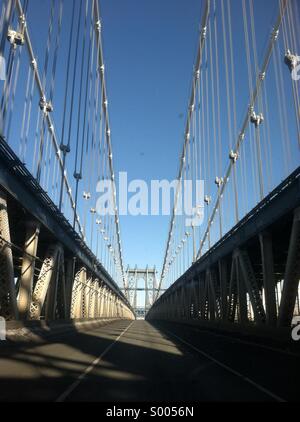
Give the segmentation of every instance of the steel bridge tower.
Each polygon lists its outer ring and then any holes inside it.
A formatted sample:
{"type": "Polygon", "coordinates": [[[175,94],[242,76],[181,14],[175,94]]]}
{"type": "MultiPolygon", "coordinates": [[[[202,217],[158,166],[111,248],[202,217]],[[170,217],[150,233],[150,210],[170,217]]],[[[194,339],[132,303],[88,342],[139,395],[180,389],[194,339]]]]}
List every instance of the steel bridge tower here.
{"type": "Polygon", "coordinates": [[[137,266],[133,269],[127,268],[126,274],[126,278],[125,295],[133,308],[137,318],[144,318],[146,314],[153,304],[158,290],[158,284],[156,276],[157,272],[156,268],[148,268],[148,266],[144,269],[137,268],[137,266]],[[144,292],[145,299],[144,302],[144,306],[138,306],[138,292],[144,292]],[[143,287],[139,287],[139,281],[143,279],[144,285],[143,287]]]}

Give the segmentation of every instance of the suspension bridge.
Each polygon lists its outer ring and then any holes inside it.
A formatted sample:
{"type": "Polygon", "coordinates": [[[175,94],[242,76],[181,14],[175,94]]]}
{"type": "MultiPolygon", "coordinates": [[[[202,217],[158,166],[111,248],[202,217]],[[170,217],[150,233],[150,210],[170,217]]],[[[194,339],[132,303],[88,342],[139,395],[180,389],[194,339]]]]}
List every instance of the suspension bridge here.
{"type": "Polygon", "coordinates": [[[31,0],[3,0],[0,11],[0,197],[0,340],[0,379],[0,401],[233,401],[297,401],[300,356],[297,324],[300,318],[300,6],[297,0],[275,0],[270,7],[261,7],[262,0],[204,0],[199,3],[200,24],[196,58],[191,73],[191,86],[172,210],[161,262],[155,267],[125,267],[112,146],[113,130],[110,120],[103,37],[106,22],[102,20],[99,0],[48,0],[42,3],[31,0]],[[97,185],[102,181],[110,181],[107,200],[111,213],[99,213],[97,185]],[[188,196],[193,213],[182,212],[188,196]],[[141,292],[144,298],[142,306],[137,303],[141,292]]]}

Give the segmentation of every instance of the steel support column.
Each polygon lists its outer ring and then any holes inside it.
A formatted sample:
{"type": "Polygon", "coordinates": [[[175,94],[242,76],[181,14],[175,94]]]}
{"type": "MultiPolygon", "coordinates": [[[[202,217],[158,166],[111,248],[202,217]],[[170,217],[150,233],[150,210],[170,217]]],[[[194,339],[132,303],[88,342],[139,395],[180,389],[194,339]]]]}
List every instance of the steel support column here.
{"type": "MultiPolygon", "coordinates": [[[[49,246],[36,284],[34,290],[32,297],[32,300],[30,308],[30,319],[39,319],[41,315],[42,309],[44,305],[49,286],[52,284],[52,280],[56,278],[57,263],[59,256],[60,248],[60,244],[54,244],[49,246]]],[[[54,289],[56,286],[56,280],[54,280],[54,285],[54,289]]]]}
{"type": "Polygon", "coordinates": [[[13,256],[10,243],[11,243],[8,213],[7,206],[7,200],[6,193],[0,189],[0,315],[7,319],[18,319],[18,314],[14,276],[13,256]]]}
{"type": "Polygon", "coordinates": [[[240,324],[244,324],[248,323],[248,315],[247,296],[247,292],[245,284],[243,279],[241,276],[240,266],[239,265],[238,260],[236,260],[236,267],[237,283],[238,305],[238,317],[240,324]]]}
{"type": "Polygon", "coordinates": [[[23,257],[21,271],[20,283],[19,287],[18,304],[19,315],[21,319],[25,319],[29,316],[31,300],[32,296],[34,273],[35,269],[35,257],[37,252],[38,240],[40,229],[40,224],[35,221],[28,221],[26,224],[26,231],[23,257]]]}
{"type": "Polygon", "coordinates": [[[227,305],[227,300],[228,280],[228,276],[227,263],[225,259],[221,259],[218,263],[219,274],[220,286],[221,307],[221,317],[224,321],[226,319],[227,305]]]}
{"type": "Polygon", "coordinates": [[[265,297],[266,317],[266,321],[268,325],[275,326],[276,324],[277,317],[276,300],[275,287],[274,264],[273,259],[272,238],[270,232],[262,232],[259,236],[261,251],[262,262],[263,272],[263,278],[265,297]]]}
{"type": "Polygon", "coordinates": [[[75,275],[75,270],[76,258],[74,257],[72,258],[68,258],[66,261],[66,309],[67,317],[71,317],[72,296],[73,287],[75,275]]]}
{"type": "Polygon", "coordinates": [[[279,310],[278,323],[279,326],[290,326],[292,321],[298,290],[300,274],[300,208],[295,210],[290,239],[285,271],[283,288],[280,306],[279,310]]]}
{"type": "Polygon", "coordinates": [[[59,246],[53,270],[53,273],[48,286],[45,307],[45,316],[47,320],[51,320],[56,319],[58,310],[58,301],[62,298],[62,294],[60,294],[60,299],[58,294],[63,292],[62,291],[58,292],[61,287],[62,286],[58,286],[62,283],[61,274],[61,266],[63,262],[63,249],[59,246]]]}
{"type": "Polygon", "coordinates": [[[64,254],[63,249],[60,254],[59,265],[58,271],[59,271],[58,277],[57,292],[57,305],[58,317],[64,319],[68,318],[69,314],[69,309],[67,306],[66,280],[65,271],[65,265],[64,254]]]}
{"type": "Polygon", "coordinates": [[[239,273],[242,277],[244,281],[247,291],[249,295],[253,310],[255,322],[257,323],[261,323],[265,322],[265,313],[260,293],[257,282],[251,262],[248,254],[246,250],[238,249],[236,252],[241,272],[239,273]]]}
{"type": "Polygon", "coordinates": [[[81,318],[82,306],[83,299],[84,293],[84,287],[86,280],[86,268],[82,268],[76,273],[73,285],[72,293],[71,312],[71,317],[72,319],[81,318]]]}

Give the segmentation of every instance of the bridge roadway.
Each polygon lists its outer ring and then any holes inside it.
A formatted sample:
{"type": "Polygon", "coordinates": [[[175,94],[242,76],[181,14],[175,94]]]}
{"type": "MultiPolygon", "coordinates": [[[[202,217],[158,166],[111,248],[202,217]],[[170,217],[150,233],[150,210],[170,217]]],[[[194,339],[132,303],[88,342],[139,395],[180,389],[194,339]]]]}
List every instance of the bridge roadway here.
{"type": "Polygon", "coordinates": [[[118,321],[91,331],[59,335],[42,344],[10,344],[0,341],[0,401],[111,401],[115,402],[130,401],[279,401],[299,401],[300,354],[293,352],[247,342],[202,331],[197,328],[140,321],[118,321]]]}

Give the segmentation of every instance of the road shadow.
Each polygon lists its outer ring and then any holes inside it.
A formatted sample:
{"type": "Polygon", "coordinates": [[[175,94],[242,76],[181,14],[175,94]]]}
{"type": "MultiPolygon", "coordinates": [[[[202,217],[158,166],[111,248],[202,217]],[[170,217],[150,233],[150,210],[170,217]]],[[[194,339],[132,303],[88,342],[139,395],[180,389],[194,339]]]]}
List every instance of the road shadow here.
{"type": "Polygon", "coordinates": [[[103,357],[81,381],[79,385],[65,397],[66,401],[130,402],[134,401],[151,402],[231,401],[260,401],[271,400],[271,398],[240,378],[216,365],[210,360],[189,350],[179,342],[175,342],[159,325],[144,321],[136,321],[118,341],[111,347],[112,343],[121,335],[131,322],[119,321],[88,332],[79,331],[58,334],[41,344],[0,345],[0,401],[56,401],[89,367],[105,350],[109,349],[103,357]]]}

